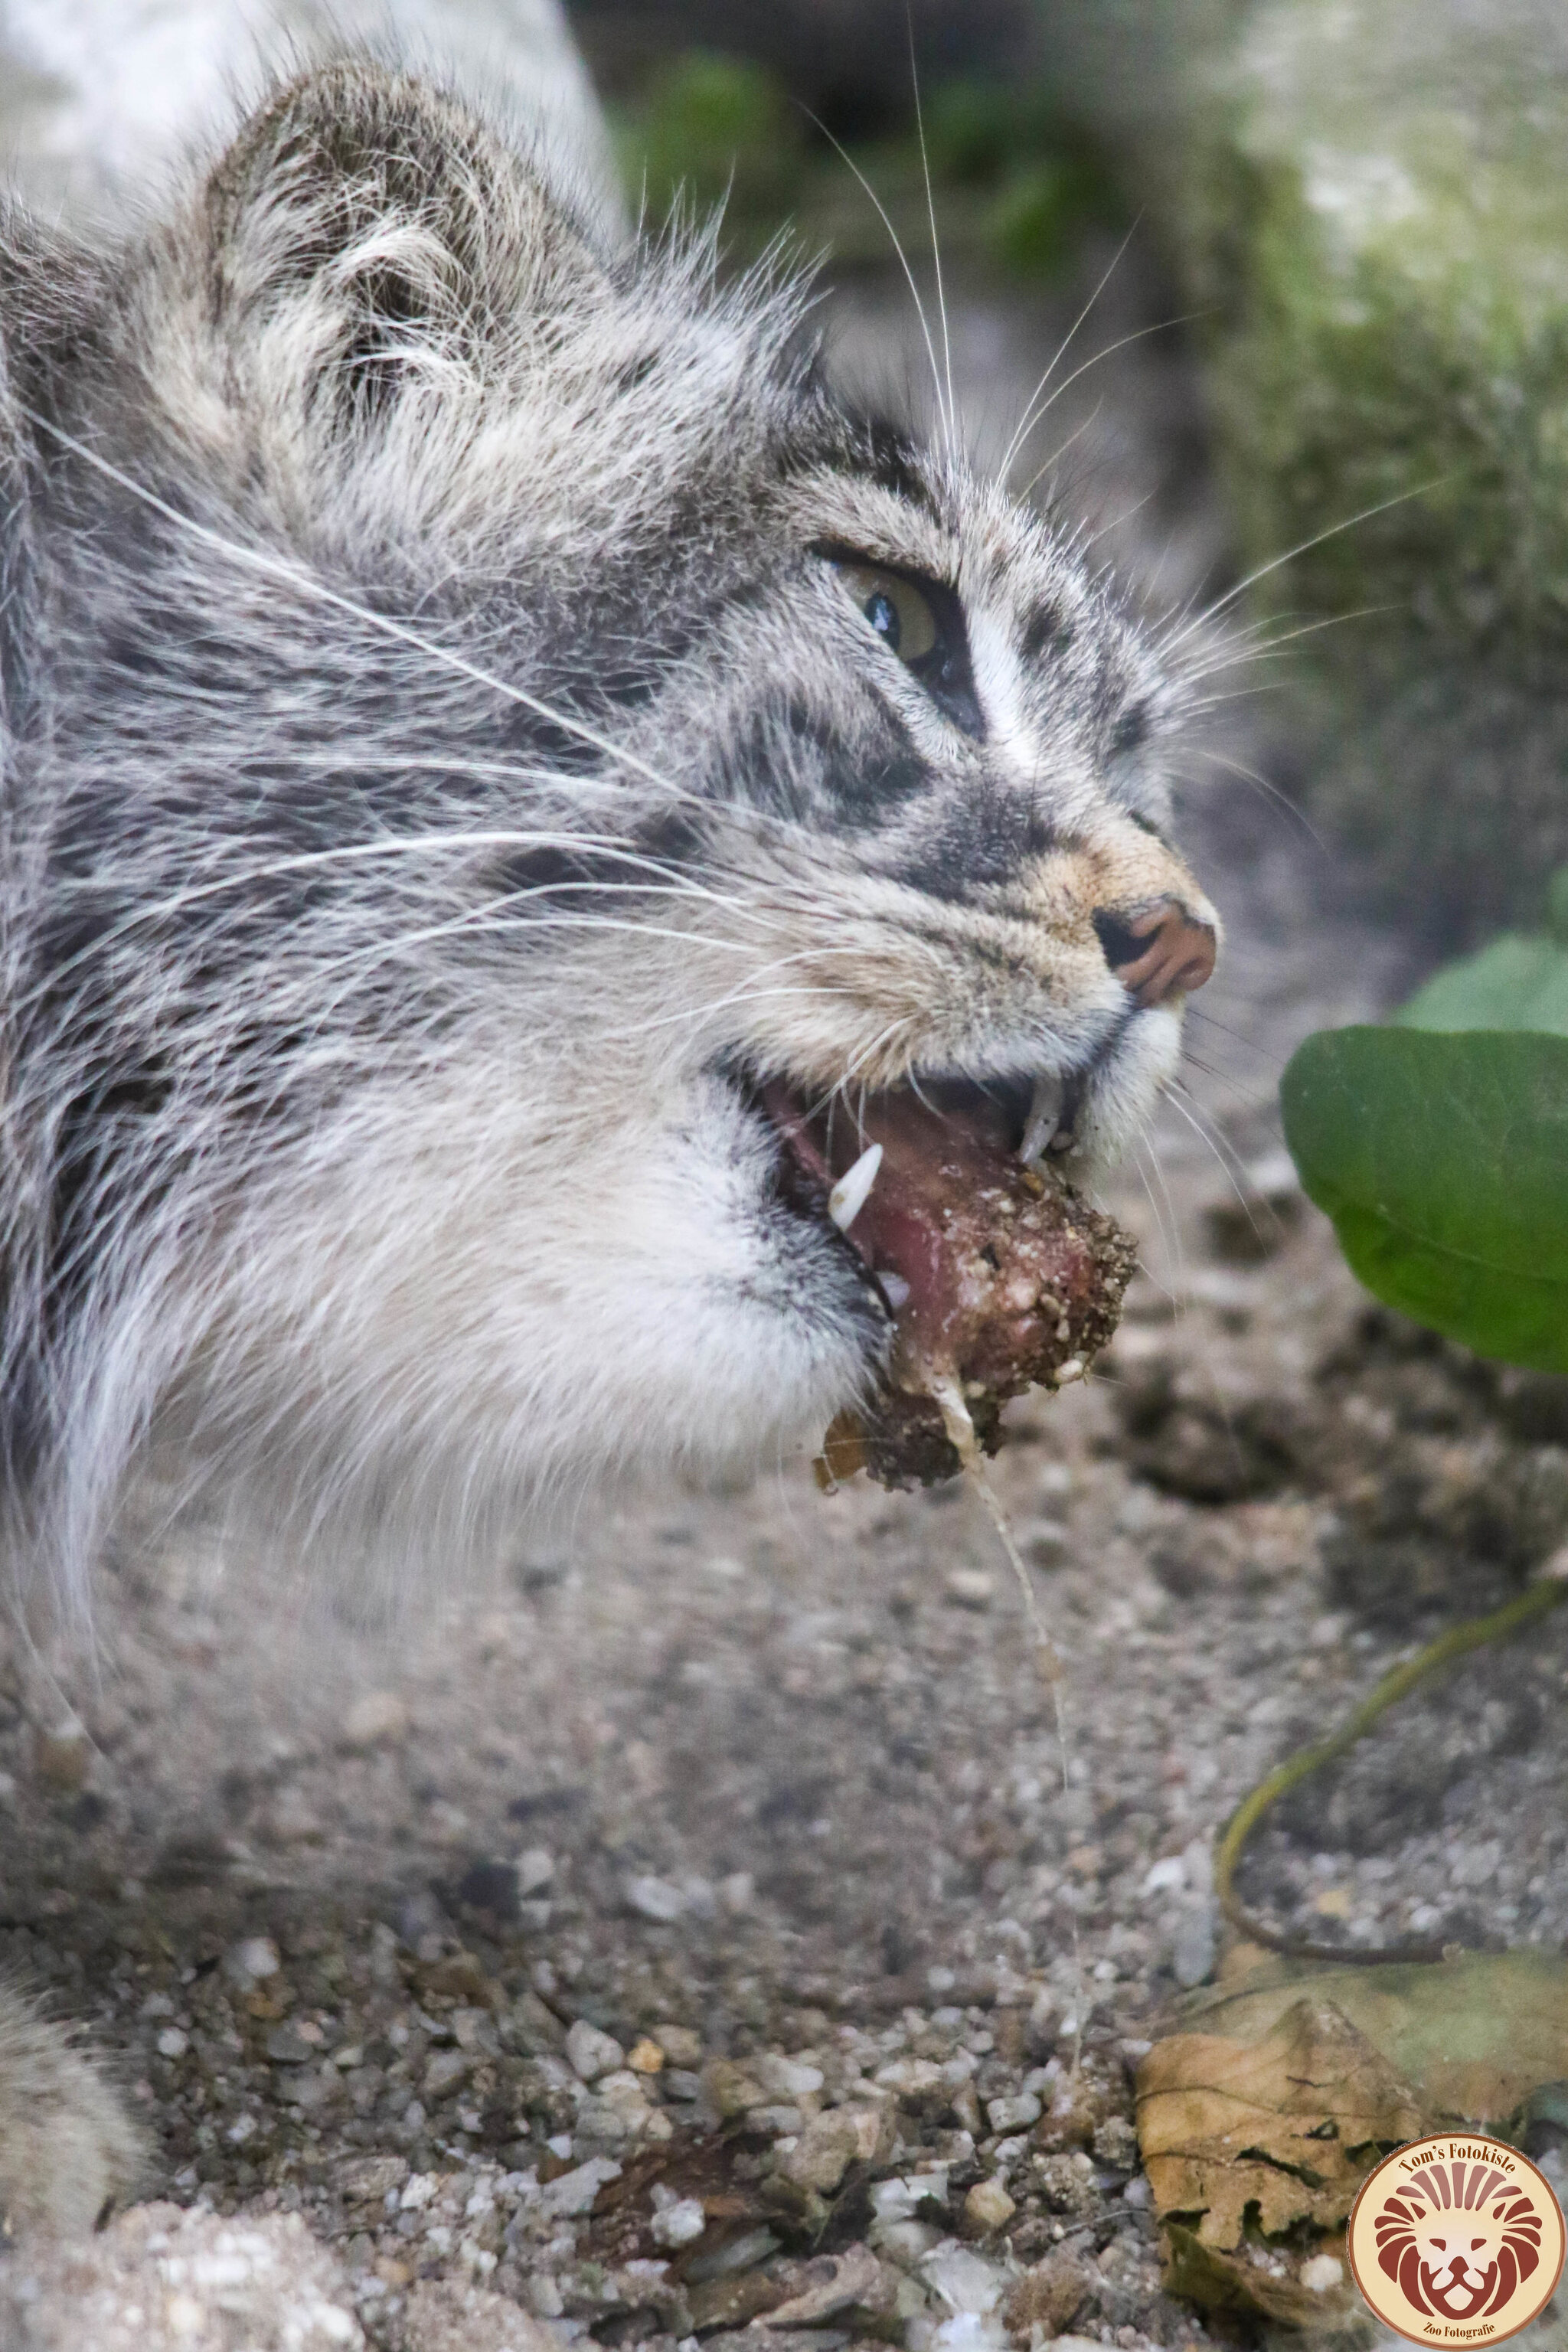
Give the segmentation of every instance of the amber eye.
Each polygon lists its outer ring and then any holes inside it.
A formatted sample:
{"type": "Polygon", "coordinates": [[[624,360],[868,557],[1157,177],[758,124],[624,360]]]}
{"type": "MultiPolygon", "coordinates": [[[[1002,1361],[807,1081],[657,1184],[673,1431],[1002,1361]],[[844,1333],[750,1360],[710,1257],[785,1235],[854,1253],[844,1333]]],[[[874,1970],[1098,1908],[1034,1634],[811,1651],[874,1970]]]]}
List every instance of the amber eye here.
{"type": "Polygon", "coordinates": [[[828,563],[868,625],[900,659],[950,721],[974,739],[984,738],[984,725],[971,668],[963,606],[954,587],[938,580],[914,576],[868,559],[852,550],[819,541],[810,551],[828,563]]]}
{"type": "Polygon", "coordinates": [[[940,634],[935,614],[926,595],[909,580],[869,564],[837,562],[835,570],[872,629],[909,666],[926,660],[937,648],[940,634]]]}

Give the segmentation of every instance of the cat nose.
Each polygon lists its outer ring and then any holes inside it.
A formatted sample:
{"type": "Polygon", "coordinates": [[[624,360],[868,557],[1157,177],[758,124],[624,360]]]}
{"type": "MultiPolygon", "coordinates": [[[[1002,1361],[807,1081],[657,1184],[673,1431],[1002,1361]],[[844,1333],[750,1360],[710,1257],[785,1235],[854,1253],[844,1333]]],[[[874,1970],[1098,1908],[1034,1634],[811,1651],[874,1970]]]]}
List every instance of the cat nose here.
{"type": "Polygon", "coordinates": [[[1109,965],[1142,1009],[1160,1005],[1175,994],[1191,994],[1212,977],[1216,959],[1216,937],[1213,926],[1194,919],[1175,900],[1167,898],[1132,913],[1100,908],[1091,918],[1109,965]]]}

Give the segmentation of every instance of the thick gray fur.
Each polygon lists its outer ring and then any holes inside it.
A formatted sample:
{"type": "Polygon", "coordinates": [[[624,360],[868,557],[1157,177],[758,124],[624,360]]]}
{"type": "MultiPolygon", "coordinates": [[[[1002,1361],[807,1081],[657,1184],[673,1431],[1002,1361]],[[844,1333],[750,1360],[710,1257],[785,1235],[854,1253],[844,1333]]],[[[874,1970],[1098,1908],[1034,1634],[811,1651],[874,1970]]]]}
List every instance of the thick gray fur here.
{"type": "Polygon", "coordinates": [[[1135,1008],[1107,963],[1093,918],[1167,897],[1214,919],[1169,842],[1169,768],[1184,694],[1163,653],[1063,533],[970,472],[945,418],[931,447],[836,400],[810,336],[807,293],[777,269],[722,286],[706,235],[621,239],[544,151],[520,150],[450,94],[362,58],[280,87],[221,159],[123,242],[68,243],[13,210],[0,226],[0,654],[5,758],[0,1042],[0,1402],[8,1556],[24,1586],[79,1609],[132,1469],[154,1437],[182,1444],[192,1489],[222,1495],[279,1544],[436,1575],[525,1510],[629,1472],[763,1463],[811,1439],[874,1378],[890,1339],[887,1307],[853,1252],[789,1177],[753,1083],[775,1076],[852,1115],[858,1090],[925,1076],[1082,1076],[1079,1169],[1089,1173],[1137,1130],[1176,1057],[1179,1013],[1135,1008]],[[942,702],[870,629],[828,556],[847,552],[942,584],[962,617],[973,695],[942,702]]]}

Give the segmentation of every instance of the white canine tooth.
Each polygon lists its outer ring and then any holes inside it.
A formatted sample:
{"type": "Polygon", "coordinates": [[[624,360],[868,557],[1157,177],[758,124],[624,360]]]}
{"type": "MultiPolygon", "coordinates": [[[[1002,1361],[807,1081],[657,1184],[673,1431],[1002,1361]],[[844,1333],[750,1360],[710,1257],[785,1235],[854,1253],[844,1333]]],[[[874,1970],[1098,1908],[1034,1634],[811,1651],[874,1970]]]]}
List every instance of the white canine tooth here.
{"type": "Polygon", "coordinates": [[[847,1232],[861,1211],[871,1191],[882,1161],[883,1147],[879,1143],[872,1143],[832,1187],[827,1202],[827,1214],[840,1231],[847,1232]]]}
{"type": "MultiPolygon", "coordinates": [[[[905,1278],[889,1269],[879,1272],[878,1279],[889,1305],[897,1314],[907,1304],[910,1295],[910,1286],[905,1278]]],[[[1568,1551],[1564,1558],[1568,1560],[1568,1551]]]]}
{"type": "Polygon", "coordinates": [[[1026,1166],[1033,1166],[1042,1158],[1056,1132],[1061,1115],[1065,1090],[1063,1079],[1058,1075],[1043,1073],[1035,1079],[1028,1116],[1018,1156],[1026,1166]]]}

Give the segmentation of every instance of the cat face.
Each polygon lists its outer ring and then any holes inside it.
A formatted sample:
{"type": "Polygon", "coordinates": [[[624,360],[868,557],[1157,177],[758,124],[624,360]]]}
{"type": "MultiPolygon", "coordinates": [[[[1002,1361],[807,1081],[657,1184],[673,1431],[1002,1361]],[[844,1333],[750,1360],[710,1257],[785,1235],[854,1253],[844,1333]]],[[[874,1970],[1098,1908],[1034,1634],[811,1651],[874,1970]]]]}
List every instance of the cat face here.
{"type": "Polygon", "coordinates": [[[828,1216],[819,1176],[854,1160],[888,1096],[910,1087],[997,1152],[1053,1153],[1089,1178],[1135,1134],[1177,1059],[1182,1000],[1213,968],[1218,921],[1171,842],[1166,761],[1183,697],[1148,635],[1056,530],[939,448],[837,401],[805,331],[801,289],[766,276],[719,290],[706,246],[602,250],[540,160],[516,157],[453,102],[357,64],[296,84],[257,118],[183,214],[107,268],[22,271],[5,331],[41,467],[34,529],[49,583],[27,650],[51,725],[30,781],[43,862],[16,1084],[53,1206],[42,1392],[61,1462],[76,1432],[179,1421],[232,1478],[283,1482],[311,1510],[444,1532],[618,1465],[764,1459],[812,1437],[875,1376],[890,1341],[889,1285],[828,1216]]]}

